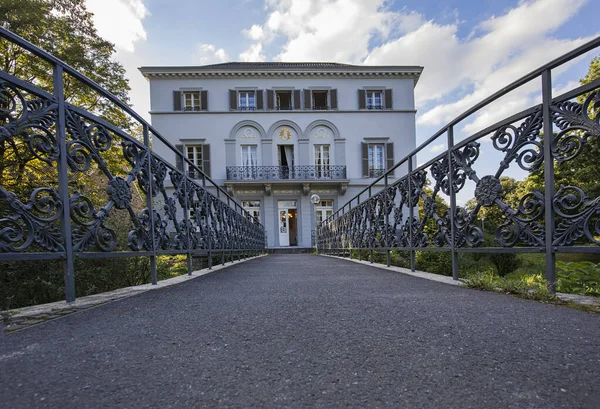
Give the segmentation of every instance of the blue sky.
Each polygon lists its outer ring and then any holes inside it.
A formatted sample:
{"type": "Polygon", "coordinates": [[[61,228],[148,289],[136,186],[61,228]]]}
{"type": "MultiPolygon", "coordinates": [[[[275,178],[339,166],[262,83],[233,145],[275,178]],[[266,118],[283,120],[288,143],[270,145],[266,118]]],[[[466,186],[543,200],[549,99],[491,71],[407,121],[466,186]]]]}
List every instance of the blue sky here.
{"type": "MultiPolygon", "coordinates": [[[[417,106],[417,142],[422,141],[460,113],[517,78],[599,35],[599,0],[407,0],[230,0],[212,1],[179,0],[86,0],[88,7],[95,15],[94,21],[99,33],[117,45],[116,58],[124,64],[132,87],[131,98],[135,108],[147,117],[149,106],[148,85],[136,68],[145,65],[198,65],[229,61],[333,61],[356,64],[423,65],[424,72],[415,90],[417,106]]],[[[459,138],[540,101],[539,84],[530,85],[461,124],[456,131],[459,138]]],[[[593,53],[560,70],[553,72],[553,86],[556,92],[572,87],[585,73],[593,53]]],[[[442,143],[435,143],[418,160],[422,162],[444,148],[442,143]]]]}

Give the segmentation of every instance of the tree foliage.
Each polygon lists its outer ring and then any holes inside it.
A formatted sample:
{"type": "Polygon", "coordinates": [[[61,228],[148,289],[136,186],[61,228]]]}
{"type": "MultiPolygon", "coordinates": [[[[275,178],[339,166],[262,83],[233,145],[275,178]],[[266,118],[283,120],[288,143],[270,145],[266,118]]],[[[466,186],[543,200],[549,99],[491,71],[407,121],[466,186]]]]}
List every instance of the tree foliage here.
{"type": "MultiPolygon", "coordinates": [[[[73,68],[88,77],[123,101],[129,102],[128,94],[130,90],[124,67],[113,59],[115,49],[113,44],[100,37],[95,30],[91,13],[87,11],[84,0],[0,0],[0,25],[68,64],[73,68]]],[[[52,93],[52,67],[21,48],[7,41],[1,41],[0,46],[0,69],[19,78],[26,80],[52,93]]],[[[122,112],[92,89],[66,74],[64,88],[67,101],[99,116],[124,129],[131,130],[132,124],[122,112]]]]}
{"type": "MultiPolygon", "coordinates": [[[[91,13],[87,11],[84,0],[0,0],[0,25],[63,61],[123,101],[128,103],[130,87],[123,66],[113,58],[115,50],[114,45],[98,35],[94,27],[91,13]]],[[[22,199],[28,196],[32,189],[39,186],[52,186],[56,184],[56,167],[37,159],[30,148],[17,137],[10,140],[2,139],[0,143],[0,182],[6,189],[15,193],[22,199]]],[[[120,108],[84,83],[65,73],[63,77],[64,92],[66,101],[106,120],[134,137],[140,137],[140,126],[125,114],[120,108]]],[[[53,92],[52,65],[41,58],[6,40],[0,40],[0,69],[49,92],[53,92]]],[[[119,174],[126,173],[127,166],[118,143],[102,155],[112,173],[119,174]]],[[[99,170],[94,165],[87,174],[71,174],[71,185],[80,190],[93,179],[92,174],[99,170]]]]}
{"type": "MultiPolygon", "coordinates": [[[[126,103],[130,89],[124,67],[114,59],[115,46],[99,36],[95,30],[91,14],[87,11],[84,0],[0,0],[0,25],[68,64],[126,103]]],[[[0,262],[0,309],[18,307],[34,303],[55,301],[63,297],[63,273],[61,263],[49,262],[41,270],[38,262],[0,262]]],[[[23,135],[6,135],[0,138],[0,186],[25,203],[35,188],[43,186],[56,187],[58,178],[55,160],[46,162],[36,157],[23,135]]],[[[76,274],[85,278],[77,280],[77,296],[148,282],[148,259],[131,258],[114,261],[96,260],[77,263],[76,274]]],[[[109,122],[133,136],[139,138],[139,124],[135,123],[118,107],[93,89],[65,73],[63,82],[66,101],[109,122]]],[[[53,68],[51,64],[7,40],[0,39],[0,70],[49,92],[53,92],[53,68]]],[[[93,161],[88,171],[79,172],[72,169],[69,173],[69,188],[71,195],[76,191],[88,197],[95,206],[104,206],[107,201],[106,184],[108,177],[93,161]]],[[[131,166],[124,158],[119,138],[112,133],[113,142],[101,155],[111,174],[125,176],[131,166]]],[[[131,222],[129,215],[125,210],[113,210],[109,222],[119,236],[119,243],[126,244],[131,222]]],[[[137,185],[132,184],[134,209],[137,213],[144,205],[145,199],[137,189],[137,185]]],[[[13,211],[8,200],[0,200],[0,219],[11,216],[13,211]]],[[[7,98],[0,95],[0,108],[8,107],[7,98]]],[[[38,98],[21,90],[26,100],[38,98]]],[[[0,119],[0,127],[5,126],[8,116],[0,119]]],[[[45,131],[56,133],[52,123],[45,131]]],[[[34,133],[39,130],[34,126],[26,131],[34,133]]],[[[14,107],[18,112],[24,107],[20,106],[14,107]]],[[[164,275],[171,274],[165,267],[164,275]]],[[[32,245],[27,251],[35,251],[32,245]]],[[[21,113],[15,112],[15,118],[21,113]]]]}

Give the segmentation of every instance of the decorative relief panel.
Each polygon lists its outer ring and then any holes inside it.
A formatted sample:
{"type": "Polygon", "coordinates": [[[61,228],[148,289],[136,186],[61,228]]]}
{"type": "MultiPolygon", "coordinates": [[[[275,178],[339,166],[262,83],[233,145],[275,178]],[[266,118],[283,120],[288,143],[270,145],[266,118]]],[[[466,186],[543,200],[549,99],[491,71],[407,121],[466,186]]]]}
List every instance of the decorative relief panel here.
{"type": "Polygon", "coordinates": [[[325,139],[329,138],[329,134],[330,132],[324,127],[320,127],[316,129],[313,134],[313,138],[321,139],[325,139]]]}
{"type": "Polygon", "coordinates": [[[241,129],[241,134],[238,136],[243,139],[250,139],[257,138],[257,131],[253,128],[249,127],[241,129]]]}
{"type": "Polygon", "coordinates": [[[262,195],[264,194],[264,190],[262,189],[235,189],[234,192],[236,196],[247,195],[262,195]]]}
{"type": "Polygon", "coordinates": [[[273,194],[301,194],[303,190],[299,189],[273,189],[273,194]]]}

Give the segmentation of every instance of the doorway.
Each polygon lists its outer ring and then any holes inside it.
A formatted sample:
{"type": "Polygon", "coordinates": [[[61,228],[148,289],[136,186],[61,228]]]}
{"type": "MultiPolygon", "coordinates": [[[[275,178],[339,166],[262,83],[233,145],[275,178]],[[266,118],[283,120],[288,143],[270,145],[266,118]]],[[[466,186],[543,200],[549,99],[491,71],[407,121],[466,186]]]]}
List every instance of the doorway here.
{"type": "Polygon", "coordinates": [[[297,231],[298,229],[296,201],[294,199],[289,201],[278,201],[279,219],[279,245],[283,247],[286,246],[298,246],[297,231]]]}

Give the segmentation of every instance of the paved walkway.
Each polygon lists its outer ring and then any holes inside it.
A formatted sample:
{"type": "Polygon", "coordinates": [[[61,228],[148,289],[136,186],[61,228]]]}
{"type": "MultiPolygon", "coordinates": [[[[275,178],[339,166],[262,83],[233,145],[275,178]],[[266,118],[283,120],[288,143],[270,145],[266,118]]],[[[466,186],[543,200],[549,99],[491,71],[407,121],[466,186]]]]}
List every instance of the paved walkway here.
{"type": "Polygon", "coordinates": [[[131,297],[0,337],[0,408],[23,408],[254,407],[511,408],[600,408],[600,315],[432,282],[346,261],[311,255],[279,255],[260,258],[175,286],[131,297]]]}

